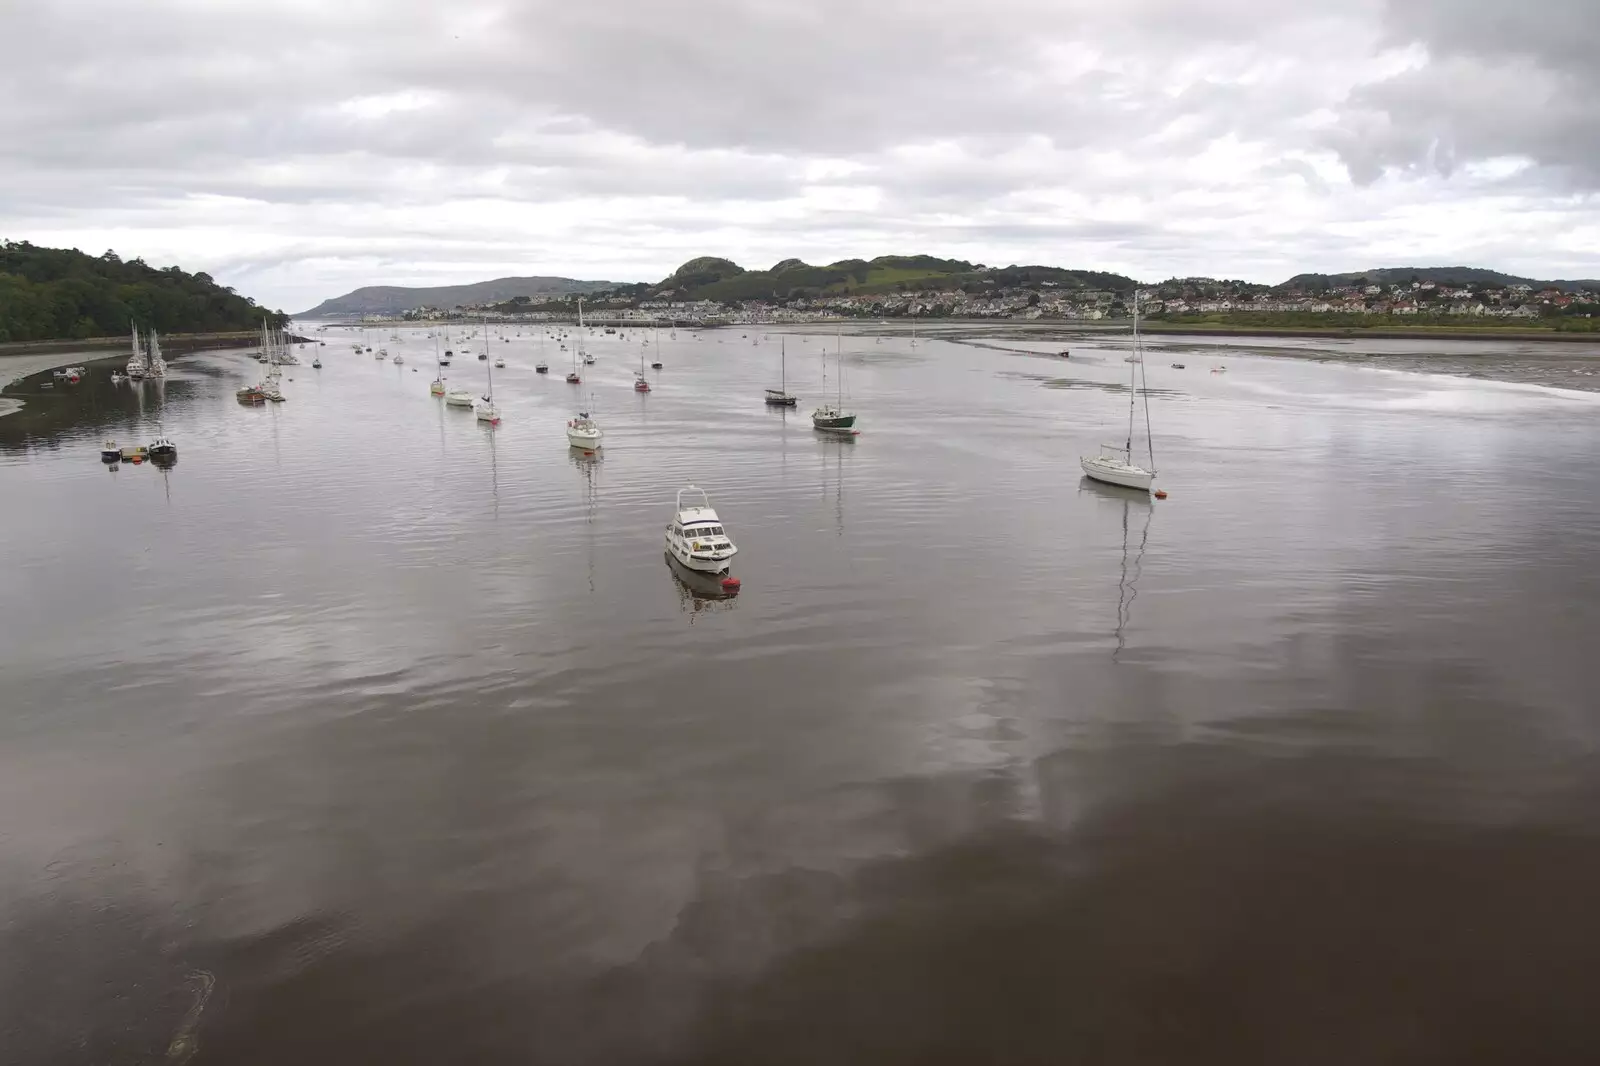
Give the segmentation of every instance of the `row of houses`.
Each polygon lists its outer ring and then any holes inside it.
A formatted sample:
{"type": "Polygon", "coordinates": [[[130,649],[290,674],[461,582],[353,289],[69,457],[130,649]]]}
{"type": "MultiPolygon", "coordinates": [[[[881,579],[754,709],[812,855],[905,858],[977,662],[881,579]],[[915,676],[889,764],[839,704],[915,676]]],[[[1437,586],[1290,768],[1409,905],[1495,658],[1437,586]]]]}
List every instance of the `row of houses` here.
{"type": "MultiPolygon", "coordinates": [[[[1064,289],[1046,282],[1037,286],[987,289],[979,293],[933,290],[864,295],[848,294],[734,302],[682,299],[674,291],[643,299],[600,294],[584,302],[595,321],[622,322],[670,321],[691,324],[807,322],[845,317],[943,317],[989,319],[1091,321],[1128,316],[1132,293],[1103,290],[1064,289]]],[[[1537,319],[1551,313],[1571,313],[1600,302],[1600,293],[1516,284],[1501,286],[1467,286],[1424,282],[1384,285],[1361,283],[1302,291],[1205,278],[1177,279],[1139,290],[1141,306],[1149,313],[1172,315],[1244,313],[1353,314],[1537,319]]],[[[562,312],[518,311],[494,316],[506,320],[541,321],[574,317],[576,296],[556,298],[566,306],[562,312]]],[[[489,309],[417,309],[404,313],[407,318],[430,320],[489,309]]]]}

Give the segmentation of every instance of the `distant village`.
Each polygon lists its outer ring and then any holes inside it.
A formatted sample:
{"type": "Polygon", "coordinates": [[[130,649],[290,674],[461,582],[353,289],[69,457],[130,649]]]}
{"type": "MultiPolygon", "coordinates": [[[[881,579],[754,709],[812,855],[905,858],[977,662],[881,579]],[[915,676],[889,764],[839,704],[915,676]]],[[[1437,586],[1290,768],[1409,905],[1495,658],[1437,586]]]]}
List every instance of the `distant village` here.
{"type": "MultiPolygon", "coordinates": [[[[785,300],[747,300],[727,303],[702,299],[684,299],[670,289],[644,299],[600,293],[582,297],[586,316],[598,323],[651,322],[704,325],[799,323],[855,318],[990,319],[1099,322],[1131,316],[1130,293],[1065,287],[1046,281],[1025,286],[977,292],[930,289],[888,293],[827,295],[785,300]]],[[[1195,316],[1249,314],[1414,316],[1430,319],[1533,319],[1600,312],[1600,293],[1516,284],[1497,286],[1446,284],[1426,281],[1386,284],[1353,283],[1310,290],[1190,277],[1139,288],[1141,312],[1155,318],[1189,319],[1195,316]]],[[[576,314],[578,295],[542,297],[537,305],[526,296],[504,303],[465,308],[418,308],[404,312],[403,319],[422,321],[481,315],[509,321],[571,320],[576,314]]]]}

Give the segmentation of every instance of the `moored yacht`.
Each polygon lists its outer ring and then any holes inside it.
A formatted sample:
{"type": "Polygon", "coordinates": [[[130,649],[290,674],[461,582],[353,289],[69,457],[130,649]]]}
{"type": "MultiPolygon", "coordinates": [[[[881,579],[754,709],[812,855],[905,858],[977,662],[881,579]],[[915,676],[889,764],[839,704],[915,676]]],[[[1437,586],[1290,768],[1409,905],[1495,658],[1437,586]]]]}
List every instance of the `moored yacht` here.
{"type": "Polygon", "coordinates": [[[716,511],[710,507],[708,493],[691,483],[678,492],[673,521],[667,525],[665,539],[667,553],[684,567],[695,571],[714,574],[727,572],[738,549],[729,538],[716,511]],[[690,498],[686,505],[685,496],[690,498]]]}
{"type": "Polygon", "coordinates": [[[143,349],[140,343],[136,326],[132,326],[132,353],[126,367],[127,376],[132,380],[138,381],[144,377],[148,368],[143,349]]]}
{"type": "Polygon", "coordinates": [[[471,392],[465,389],[457,387],[448,389],[445,394],[445,403],[449,406],[471,408],[474,404],[475,398],[471,392]]]}
{"type": "Polygon", "coordinates": [[[1143,491],[1149,491],[1156,473],[1153,455],[1153,441],[1149,440],[1148,389],[1140,387],[1139,375],[1142,368],[1139,327],[1139,295],[1135,292],[1133,307],[1132,353],[1126,359],[1130,366],[1128,421],[1127,435],[1124,444],[1102,444],[1100,452],[1096,457],[1080,456],[1080,465],[1085,475],[1097,481],[1143,491]],[[1140,466],[1133,461],[1133,444],[1136,408],[1142,396],[1145,402],[1149,467],[1140,466]]]}
{"type": "Polygon", "coordinates": [[[587,411],[580,411],[576,417],[568,421],[566,429],[567,438],[571,447],[591,451],[601,447],[602,435],[601,429],[587,411]]]}

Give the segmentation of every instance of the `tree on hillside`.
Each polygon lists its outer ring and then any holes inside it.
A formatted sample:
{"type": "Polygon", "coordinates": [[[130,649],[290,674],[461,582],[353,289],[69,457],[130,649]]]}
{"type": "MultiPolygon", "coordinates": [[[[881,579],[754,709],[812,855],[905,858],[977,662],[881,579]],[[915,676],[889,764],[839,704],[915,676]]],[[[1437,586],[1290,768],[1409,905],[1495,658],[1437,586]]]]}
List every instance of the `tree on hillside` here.
{"type": "Polygon", "coordinates": [[[130,323],[168,333],[255,329],[264,317],[276,327],[287,321],[286,315],[259,307],[255,302],[222,288],[204,273],[189,275],[176,266],[155,270],[138,258],[124,262],[111,250],[95,258],[76,250],[40,248],[27,242],[0,243],[0,342],[88,338],[126,333],[130,323]]]}

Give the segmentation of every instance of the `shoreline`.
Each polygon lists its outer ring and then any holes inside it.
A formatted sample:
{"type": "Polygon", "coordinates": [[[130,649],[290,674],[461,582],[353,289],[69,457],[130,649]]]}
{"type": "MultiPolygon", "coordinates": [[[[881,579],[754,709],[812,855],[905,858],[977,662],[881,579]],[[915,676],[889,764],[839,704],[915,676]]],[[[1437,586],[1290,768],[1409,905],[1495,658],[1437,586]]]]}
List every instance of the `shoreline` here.
{"type": "MultiPolygon", "coordinates": [[[[21,341],[0,343],[0,359],[14,356],[87,354],[118,349],[127,350],[131,340],[127,334],[114,337],[89,338],[80,340],[21,341]]],[[[236,331],[170,334],[161,338],[163,352],[181,353],[218,348],[251,346],[260,338],[257,330],[236,331]]],[[[290,344],[308,342],[308,338],[292,335],[288,339],[290,344]]]]}
{"type": "Polygon", "coordinates": [[[1435,326],[1361,328],[1357,327],[1307,327],[1187,324],[1167,323],[1143,319],[1140,332],[1154,334],[1190,334],[1212,336],[1229,336],[1298,337],[1359,340],[1448,339],[1470,341],[1511,341],[1515,342],[1548,341],[1559,343],[1600,343],[1600,333],[1585,333],[1550,330],[1531,330],[1513,327],[1499,328],[1435,326]]]}

